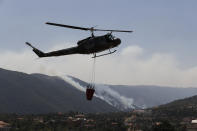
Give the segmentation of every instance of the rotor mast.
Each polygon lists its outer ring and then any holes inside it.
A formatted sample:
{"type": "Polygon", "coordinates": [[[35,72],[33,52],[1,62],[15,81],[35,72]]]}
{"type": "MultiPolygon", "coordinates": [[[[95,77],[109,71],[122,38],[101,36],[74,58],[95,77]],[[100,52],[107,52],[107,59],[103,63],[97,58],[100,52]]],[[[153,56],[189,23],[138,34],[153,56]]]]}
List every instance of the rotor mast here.
{"type": "Polygon", "coordinates": [[[93,36],[94,38],[94,27],[91,27],[90,30],[92,38],[93,36]]]}

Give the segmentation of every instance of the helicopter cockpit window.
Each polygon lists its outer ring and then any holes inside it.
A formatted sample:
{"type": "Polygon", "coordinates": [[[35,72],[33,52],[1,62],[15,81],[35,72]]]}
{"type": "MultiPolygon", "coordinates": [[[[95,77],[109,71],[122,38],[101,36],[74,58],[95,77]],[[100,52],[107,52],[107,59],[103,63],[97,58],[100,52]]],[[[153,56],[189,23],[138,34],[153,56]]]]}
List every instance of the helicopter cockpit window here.
{"type": "Polygon", "coordinates": [[[110,41],[112,41],[116,38],[112,35],[110,34],[108,35],[107,36],[110,41]]]}

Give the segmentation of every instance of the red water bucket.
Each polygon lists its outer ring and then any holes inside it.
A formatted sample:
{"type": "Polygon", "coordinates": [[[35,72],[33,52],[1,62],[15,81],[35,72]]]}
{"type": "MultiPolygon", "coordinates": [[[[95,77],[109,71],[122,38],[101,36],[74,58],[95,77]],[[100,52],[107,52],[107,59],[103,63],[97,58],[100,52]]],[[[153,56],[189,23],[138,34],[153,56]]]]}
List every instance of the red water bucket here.
{"type": "Polygon", "coordinates": [[[95,90],[92,88],[87,88],[86,91],[86,96],[87,100],[92,100],[95,90]]]}

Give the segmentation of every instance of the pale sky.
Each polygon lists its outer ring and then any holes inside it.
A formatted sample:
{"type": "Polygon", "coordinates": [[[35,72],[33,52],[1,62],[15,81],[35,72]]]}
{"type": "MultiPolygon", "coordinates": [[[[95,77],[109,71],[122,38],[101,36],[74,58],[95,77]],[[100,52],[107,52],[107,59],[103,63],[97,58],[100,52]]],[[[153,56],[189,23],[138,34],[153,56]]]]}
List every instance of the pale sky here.
{"type": "MultiPolygon", "coordinates": [[[[0,0],[0,54],[1,60],[0,67],[12,70],[16,70],[30,73],[39,72],[44,73],[40,69],[40,65],[44,68],[49,68],[55,72],[60,72],[64,74],[73,75],[88,81],[88,68],[91,63],[85,62],[90,56],[77,55],[75,56],[65,56],[60,58],[44,59],[39,60],[40,63],[34,66],[31,61],[35,62],[36,57],[24,43],[28,41],[44,51],[56,48],[74,46],[79,40],[89,36],[89,32],[74,30],[46,25],[44,23],[48,21],[78,26],[89,27],[95,26],[102,29],[119,29],[134,30],[133,34],[119,33],[114,33],[114,35],[122,39],[122,44],[117,48],[118,50],[116,54],[102,58],[98,62],[97,71],[102,73],[97,73],[97,81],[102,83],[119,84],[148,84],[184,86],[197,86],[196,78],[197,74],[196,68],[197,64],[196,58],[197,54],[197,38],[197,19],[196,15],[197,9],[197,0],[118,0],[101,0],[97,1],[91,0],[84,0],[83,2],[78,0],[21,0],[0,0]],[[28,52],[24,59],[17,61],[12,60],[16,57],[20,59],[25,52],[28,52]],[[80,66],[76,61],[82,61],[79,59],[83,59],[80,66]],[[119,74],[115,76],[112,72],[117,71],[119,74]],[[124,79],[123,75],[128,77],[124,79]],[[30,65],[32,68],[26,67],[30,65]],[[184,74],[184,77],[179,76],[184,74]]],[[[106,34],[98,32],[94,35],[106,34]]],[[[45,74],[51,74],[46,71],[45,74]]]]}

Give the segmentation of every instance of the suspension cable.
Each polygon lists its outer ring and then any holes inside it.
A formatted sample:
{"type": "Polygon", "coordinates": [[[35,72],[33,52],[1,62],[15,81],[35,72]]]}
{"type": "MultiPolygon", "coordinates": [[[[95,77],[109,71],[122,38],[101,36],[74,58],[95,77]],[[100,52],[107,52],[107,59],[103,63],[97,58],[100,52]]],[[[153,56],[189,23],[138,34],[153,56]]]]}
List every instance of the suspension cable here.
{"type": "MultiPolygon", "coordinates": [[[[91,76],[91,87],[94,88],[95,86],[95,78],[96,70],[95,72],[96,68],[96,58],[97,57],[93,58],[93,62],[91,76]]],[[[94,57],[96,55],[94,52],[94,57]]]]}

